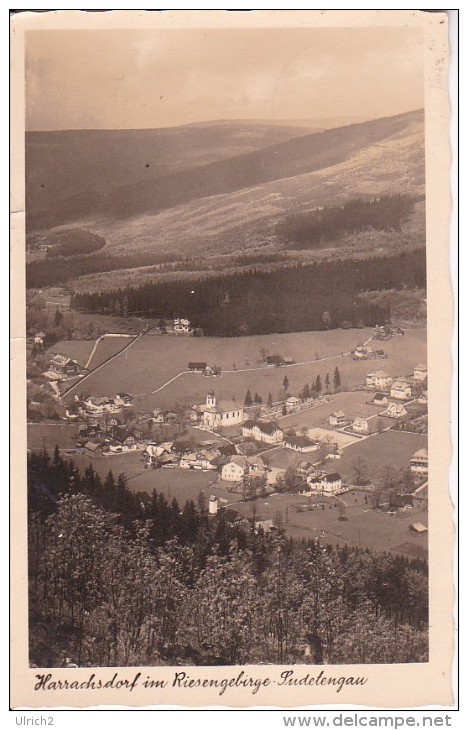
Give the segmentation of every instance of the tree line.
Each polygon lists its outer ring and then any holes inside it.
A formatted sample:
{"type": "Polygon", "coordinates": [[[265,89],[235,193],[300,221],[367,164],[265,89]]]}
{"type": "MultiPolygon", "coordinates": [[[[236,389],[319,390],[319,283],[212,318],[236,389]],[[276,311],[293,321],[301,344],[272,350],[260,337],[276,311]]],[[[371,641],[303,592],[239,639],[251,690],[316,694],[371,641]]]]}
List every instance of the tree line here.
{"type": "Polygon", "coordinates": [[[82,473],[56,449],[52,457],[45,452],[29,454],[28,464],[30,639],[30,661],[37,666],[60,666],[66,656],[80,666],[99,666],[181,664],[215,665],[253,663],[386,663],[427,661],[427,563],[355,547],[323,545],[316,541],[287,540],[281,529],[274,534],[236,523],[235,514],[225,510],[210,518],[203,499],[188,502],[181,508],[174,499],[170,505],[162,494],[131,493],[124,475],[114,478],[111,471],[103,482],[91,466],[82,473]]]}
{"type": "Polygon", "coordinates": [[[72,307],[84,313],[119,314],[126,310],[131,315],[171,318],[183,315],[190,319],[194,327],[199,328],[207,335],[232,336],[247,334],[333,329],[339,327],[371,326],[389,320],[390,308],[360,299],[357,295],[364,290],[398,289],[416,287],[425,288],[426,276],[425,250],[419,249],[395,255],[358,260],[346,259],[278,268],[268,272],[258,269],[193,279],[189,275],[168,281],[151,282],[140,286],[95,293],[76,293],[72,298],[72,307]]]}
{"type": "Polygon", "coordinates": [[[324,207],[307,213],[295,213],[288,216],[276,225],[276,232],[280,239],[291,247],[298,249],[311,249],[319,247],[332,241],[339,241],[345,234],[359,232],[367,229],[400,231],[402,222],[410,216],[414,209],[414,201],[410,196],[402,194],[396,194],[381,197],[370,201],[359,199],[349,201],[343,206],[324,207]]]}

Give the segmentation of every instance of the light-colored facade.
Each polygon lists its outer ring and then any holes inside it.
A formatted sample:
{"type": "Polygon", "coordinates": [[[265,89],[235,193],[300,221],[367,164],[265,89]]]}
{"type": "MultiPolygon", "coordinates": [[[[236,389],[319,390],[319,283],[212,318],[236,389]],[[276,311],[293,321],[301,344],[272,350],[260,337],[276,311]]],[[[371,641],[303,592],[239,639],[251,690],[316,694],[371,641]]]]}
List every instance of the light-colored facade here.
{"type": "Polygon", "coordinates": [[[369,433],[369,426],[368,422],[364,418],[358,417],[356,417],[353,422],[352,426],[353,430],[354,431],[358,433],[367,434],[369,433]]]}
{"type": "Polygon", "coordinates": [[[243,423],[245,417],[243,407],[234,401],[221,401],[218,403],[214,393],[211,391],[207,394],[206,403],[201,409],[203,414],[202,419],[202,425],[212,429],[216,429],[222,427],[226,427],[243,423]]]}
{"type": "Polygon", "coordinates": [[[415,474],[423,476],[429,475],[428,474],[429,465],[428,460],[428,450],[424,448],[419,450],[411,457],[410,464],[411,471],[415,474]]]}
{"type": "Polygon", "coordinates": [[[427,379],[427,366],[424,364],[419,364],[421,365],[417,365],[414,369],[413,374],[414,379],[421,382],[427,379]]]}
{"type": "Polygon", "coordinates": [[[312,476],[307,477],[308,489],[302,493],[311,495],[314,494],[331,495],[338,494],[342,489],[342,479],[339,473],[333,473],[331,474],[326,474],[319,476],[312,476]]]}
{"type": "Polygon", "coordinates": [[[274,422],[268,421],[263,421],[247,420],[242,427],[242,434],[244,438],[251,438],[269,444],[277,444],[282,442],[284,436],[283,432],[274,422]]]}
{"type": "Polygon", "coordinates": [[[409,384],[404,381],[398,380],[400,381],[396,381],[392,384],[390,394],[392,398],[399,400],[407,400],[411,398],[411,388],[409,384]]]}
{"type": "Polygon", "coordinates": [[[367,374],[366,379],[366,387],[374,389],[383,390],[388,389],[391,385],[393,381],[392,377],[388,375],[384,370],[378,370],[375,372],[367,374]]]}

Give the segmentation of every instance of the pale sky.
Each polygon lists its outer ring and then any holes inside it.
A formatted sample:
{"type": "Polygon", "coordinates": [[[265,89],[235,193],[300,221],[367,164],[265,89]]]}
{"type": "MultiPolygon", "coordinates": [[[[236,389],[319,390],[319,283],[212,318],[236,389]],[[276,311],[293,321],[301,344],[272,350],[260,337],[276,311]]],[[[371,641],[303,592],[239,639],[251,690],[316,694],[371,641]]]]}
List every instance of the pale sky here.
{"type": "Polygon", "coordinates": [[[166,127],[202,121],[225,119],[312,119],[349,116],[369,119],[396,114],[423,107],[423,52],[422,39],[417,29],[404,27],[368,28],[194,30],[28,31],[26,43],[26,126],[27,130],[149,128],[166,127]]]}

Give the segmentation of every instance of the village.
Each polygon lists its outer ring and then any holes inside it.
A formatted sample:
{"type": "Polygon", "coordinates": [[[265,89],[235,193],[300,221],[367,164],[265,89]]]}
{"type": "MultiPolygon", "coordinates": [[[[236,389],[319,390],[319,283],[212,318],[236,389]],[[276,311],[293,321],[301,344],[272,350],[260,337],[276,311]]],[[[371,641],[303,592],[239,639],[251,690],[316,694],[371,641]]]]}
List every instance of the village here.
{"type": "MultiPolygon", "coordinates": [[[[265,354],[263,365],[252,370],[283,370],[282,398],[262,397],[252,387],[243,399],[218,397],[216,383],[226,372],[216,364],[203,361],[188,361],[185,372],[207,381],[204,401],[142,411],[137,397],[125,391],[111,396],[76,392],[73,385],[86,377],[86,372],[73,358],[59,352],[52,355],[43,376],[65,406],[62,420],[67,437],[59,446],[79,463],[91,460],[99,471],[131,472],[132,488],[169,488],[174,496],[205,500],[210,514],[215,515],[222,509],[235,510],[240,519],[254,519],[256,529],[271,531],[291,522],[291,511],[314,519],[318,526],[304,525],[299,534],[305,536],[326,520],[326,510],[331,510],[336,521],[345,523],[357,504],[365,514],[412,517],[407,528],[418,537],[427,532],[427,488],[428,472],[427,429],[427,366],[416,362],[412,372],[391,376],[382,368],[388,356],[380,343],[403,335],[401,328],[376,327],[370,340],[351,349],[348,356],[353,362],[376,363],[352,389],[343,390],[338,366],[322,381],[320,376],[293,395],[288,376],[296,362],[291,356],[276,354],[265,354]],[[394,438],[400,438],[397,449],[391,446],[394,438]]],[[[171,333],[193,337],[194,333],[189,321],[183,318],[174,320],[171,333]]],[[[359,541],[366,545],[365,524],[359,531],[359,541]]],[[[33,344],[40,347],[41,333],[37,333],[33,344]]]]}

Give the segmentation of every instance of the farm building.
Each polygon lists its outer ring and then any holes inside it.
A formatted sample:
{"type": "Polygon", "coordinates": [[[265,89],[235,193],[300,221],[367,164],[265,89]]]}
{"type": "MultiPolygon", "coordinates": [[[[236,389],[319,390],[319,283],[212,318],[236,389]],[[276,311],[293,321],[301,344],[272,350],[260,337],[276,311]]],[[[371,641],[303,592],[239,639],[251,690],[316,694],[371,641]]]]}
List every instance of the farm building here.
{"type": "Polygon", "coordinates": [[[342,479],[339,473],[334,473],[326,474],[319,476],[312,476],[307,477],[308,488],[301,494],[307,494],[309,495],[314,494],[331,495],[339,493],[342,489],[342,479]]]}
{"type": "Polygon", "coordinates": [[[411,457],[410,464],[411,471],[415,474],[426,476],[428,473],[428,450],[424,448],[419,450],[411,457]]]}
{"type": "Polygon", "coordinates": [[[388,375],[384,370],[378,370],[375,372],[367,374],[366,379],[366,386],[369,388],[374,388],[380,390],[384,390],[390,387],[392,383],[392,377],[388,375]]]}
{"type": "Polygon", "coordinates": [[[413,372],[413,376],[415,380],[423,382],[427,379],[427,366],[424,364],[420,364],[415,367],[413,372]]]}
{"type": "Polygon", "coordinates": [[[277,355],[270,355],[265,357],[265,361],[267,365],[267,366],[274,367],[278,367],[282,365],[283,363],[283,359],[281,356],[277,355]]]}
{"type": "Polygon", "coordinates": [[[390,403],[387,408],[383,415],[387,416],[391,418],[399,418],[403,417],[407,415],[407,411],[403,404],[390,403]]]}
{"type": "Polygon", "coordinates": [[[181,457],[180,462],[180,469],[203,470],[214,470],[216,467],[211,463],[214,458],[214,454],[210,454],[198,452],[192,452],[181,457]]]}
{"type": "Polygon", "coordinates": [[[193,332],[190,321],[184,318],[177,318],[179,319],[174,319],[173,324],[173,331],[177,334],[189,334],[193,332]]]}
{"type": "Polygon", "coordinates": [[[203,415],[202,420],[203,425],[215,429],[220,427],[236,425],[242,423],[245,419],[243,407],[234,401],[220,401],[219,404],[213,391],[209,391],[206,399],[206,403],[202,408],[203,415]]]}
{"type": "Polygon", "coordinates": [[[329,420],[330,425],[334,427],[339,427],[343,426],[347,424],[347,420],[345,415],[343,411],[335,411],[330,415],[329,420]]]}
{"type": "Polygon", "coordinates": [[[242,427],[242,436],[245,438],[250,438],[270,444],[275,444],[283,442],[283,432],[273,421],[247,420],[242,427]]]}
{"type": "Polygon", "coordinates": [[[407,400],[411,398],[411,388],[409,384],[402,380],[397,380],[392,384],[390,394],[392,398],[400,400],[407,400]]]}
{"type": "Polygon", "coordinates": [[[293,396],[291,396],[287,398],[286,403],[286,407],[289,413],[295,410],[300,406],[301,402],[300,398],[293,396]]]}
{"type": "Polygon", "coordinates": [[[194,372],[198,372],[202,373],[206,370],[207,366],[207,362],[189,362],[187,368],[189,371],[194,372]]]}
{"type": "Polygon", "coordinates": [[[77,374],[80,369],[78,363],[65,355],[61,354],[56,354],[51,360],[48,367],[49,371],[63,378],[77,374]]]}
{"type": "Polygon", "coordinates": [[[284,437],[284,446],[298,452],[303,453],[307,453],[315,451],[319,448],[319,442],[311,440],[307,437],[294,435],[290,435],[284,437]]]}
{"type": "Polygon", "coordinates": [[[353,430],[354,431],[358,433],[367,434],[369,433],[369,425],[366,419],[360,417],[356,417],[353,422],[352,426],[353,430]]]}

